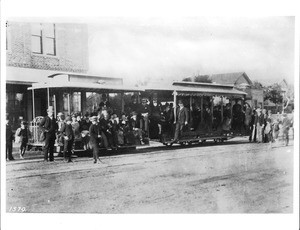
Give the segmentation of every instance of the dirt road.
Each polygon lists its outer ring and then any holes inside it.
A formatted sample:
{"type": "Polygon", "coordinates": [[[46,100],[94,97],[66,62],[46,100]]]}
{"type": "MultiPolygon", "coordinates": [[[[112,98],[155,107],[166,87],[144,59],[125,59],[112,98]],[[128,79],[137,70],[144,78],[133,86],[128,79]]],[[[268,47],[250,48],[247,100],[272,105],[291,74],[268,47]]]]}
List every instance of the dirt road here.
{"type": "Polygon", "coordinates": [[[68,164],[60,160],[53,163],[43,163],[39,160],[7,162],[7,211],[11,211],[13,207],[24,207],[26,212],[37,213],[167,213],[291,213],[293,208],[293,146],[285,147],[281,146],[268,149],[268,144],[252,144],[242,141],[232,141],[225,144],[198,146],[183,148],[174,146],[170,148],[156,148],[137,151],[127,154],[102,158],[103,164],[93,164],[91,158],[77,158],[74,163],[68,164]]]}

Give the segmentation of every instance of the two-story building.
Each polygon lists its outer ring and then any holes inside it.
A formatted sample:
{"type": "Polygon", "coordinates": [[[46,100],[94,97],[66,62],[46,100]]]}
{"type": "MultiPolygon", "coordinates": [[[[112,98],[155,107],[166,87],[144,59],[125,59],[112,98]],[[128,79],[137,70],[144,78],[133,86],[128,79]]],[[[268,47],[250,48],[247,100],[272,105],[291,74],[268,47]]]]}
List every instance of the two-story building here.
{"type": "MultiPolygon", "coordinates": [[[[87,73],[88,69],[88,33],[86,24],[54,23],[34,23],[26,22],[8,21],[6,27],[6,81],[6,112],[15,127],[19,119],[29,120],[33,119],[33,106],[32,93],[27,89],[34,83],[46,82],[49,76],[54,74],[67,72],[76,73],[87,73]]],[[[44,115],[48,105],[46,101],[46,92],[41,90],[36,92],[35,99],[35,115],[44,115]]],[[[76,95],[72,95],[74,99],[76,99],[76,95]]],[[[56,95],[60,97],[63,95],[56,95]]]]}

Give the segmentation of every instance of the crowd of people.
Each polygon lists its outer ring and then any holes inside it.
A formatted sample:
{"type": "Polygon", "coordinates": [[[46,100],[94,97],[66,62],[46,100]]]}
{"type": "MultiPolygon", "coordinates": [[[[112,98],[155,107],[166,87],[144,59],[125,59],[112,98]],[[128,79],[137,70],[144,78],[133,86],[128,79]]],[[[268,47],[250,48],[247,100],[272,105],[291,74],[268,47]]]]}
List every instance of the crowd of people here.
{"type": "Polygon", "coordinates": [[[265,143],[270,143],[270,147],[273,142],[278,142],[280,128],[283,135],[283,140],[286,147],[289,143],[289,131],[291,127],[293,130],[293,117],[289,118],[285,112],[282,116],[278,115],[280,114],[272,115],[271,110],[257,108],[253,110],[251,114],[250,125],[250,131],[249,140],[250,142],[265,143]]]}
{"type": "Polygon", "coordinates": [[[42,119],[39,125],[42,131],[43,141],[45,141],[44,150],[44,161],[53,161],[53,151],[55,140],[61,148],[59,155],[64,157],[67,162],[72,162],[71,155],[73,149],[90,149],[93,153],[94,162],[96,163],[99,159],[99,150],[104,152],[108,149],[115,149],[125,145],[138,145],[148,143],[150,138],[159,138],[163,130],[169,131],[172,124],[172,120],[171,105],[167,103],[163,106],[154,98],[149,104],[148,98],[142,98],[141,103],[138,103],[138,99],[135,95],[131,97],[131,102],[126,105],[124,111],[119,116],[107,100],[100,102],[98,110],[88,114],[74,113],[65,117],[63,113],[58,113],[56,120],[53,115],[53,108],[49,107],[47,111],[48,115],[42,119]]]}
{"type": "MultiPolygon", "coordinates": [[[[146,143],[151,139],[160,139],[164,135],[172,136],[173,142],[177,142],[181,135],[184,129],[192,131],[201,130],[205,132],[211,132],[215,131],[243,133],[243,135],[249,135],[249,141],[260,143],[264,142],[270,144],[278,139],[280,126],[284,137],[285,144],[288,145],[289,139],[289,130],[293,125],[293,121],[284,114],[282,119],[271,114],[271,112],[261,108],[253,109],[247,103],[243,106],[236,100],[232,108],[230,103],[226,104],[222,109],[220,105],[212,107],[210,104],[204,104],[202,113],[199,105],[195,104],[184,106],[183,100],[178,100],[178,106],[175,113],[172,103],[165,103],[162,105],[155,97],[150,101],[146,98],[142,98],[139,104],[137,96],[133,95],[130,103],[126,104],[123,112],[119,116],[107,99],[101,102],[98,109],[91,113],[73,113],[66,116],[60,111],[54,119],[54,108],[50,106],[47,111],[47,115],[41,121],[39,125],[41,132],[41,140],[45,142],[44,149],[44,161],[54,161],[54,147],[56,143],[60,148],[59,156],[64,157],[67,162],[72,162],[71,156],[74,149],[79,149],[92,150],[95,164],[99,159],[99,151],[104,151],[126,145],[138,145],[146,143]]],[[[13,161],[12,150],[12,142],[16,137],[20,145],[20,158],[23,159],[30,134],[27,123],[22,121],[14,136],[9,125],[7,116],[6,137],[6,158],[13,161]]]]}

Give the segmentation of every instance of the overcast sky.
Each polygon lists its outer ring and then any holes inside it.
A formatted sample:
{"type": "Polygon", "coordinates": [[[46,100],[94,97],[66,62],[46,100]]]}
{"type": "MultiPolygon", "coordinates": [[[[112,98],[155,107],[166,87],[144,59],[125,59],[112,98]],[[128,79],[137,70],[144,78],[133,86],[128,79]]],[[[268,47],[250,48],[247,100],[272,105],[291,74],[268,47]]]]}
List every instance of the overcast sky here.
{"type": "Polygon", "coordinates": [[[89,54],[90,72],[105,76],[122,77],[129,81],[152,79],[180,80],[185,77],[193,76],[195,74],[208,74],[238,72],[242,71],[247,73],[251,80],[258,80],[265,84],[281,81],[284,77],[288,82],[293,83],[294,67],[294,17],[236,18],[221,17],[223,18],[200,17],[198,18],[103,18],[89,25],[89,54]]]}

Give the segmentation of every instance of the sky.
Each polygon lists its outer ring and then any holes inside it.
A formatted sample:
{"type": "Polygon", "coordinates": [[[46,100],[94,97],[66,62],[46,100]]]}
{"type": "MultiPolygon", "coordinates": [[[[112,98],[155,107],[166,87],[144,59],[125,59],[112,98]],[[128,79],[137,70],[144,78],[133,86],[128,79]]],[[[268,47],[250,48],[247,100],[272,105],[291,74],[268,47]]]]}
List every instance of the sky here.
{"type": "Polygon", "coordinates": [[[257,80],[266,85],[286,79],[290,83],[294,83],[294,32],[295,26],[294,17],[202,17],[160,18],[111,18],[100,18],[88,24],[89,42],[89,71],[102,76],[115,77],[123,77],[125,82],[133,83],[137,81],[161,81],[161,79],[168,81],[179,80],[199,74],[212,74],[236,72],[246,72],[252,81],[257,80]]]}

